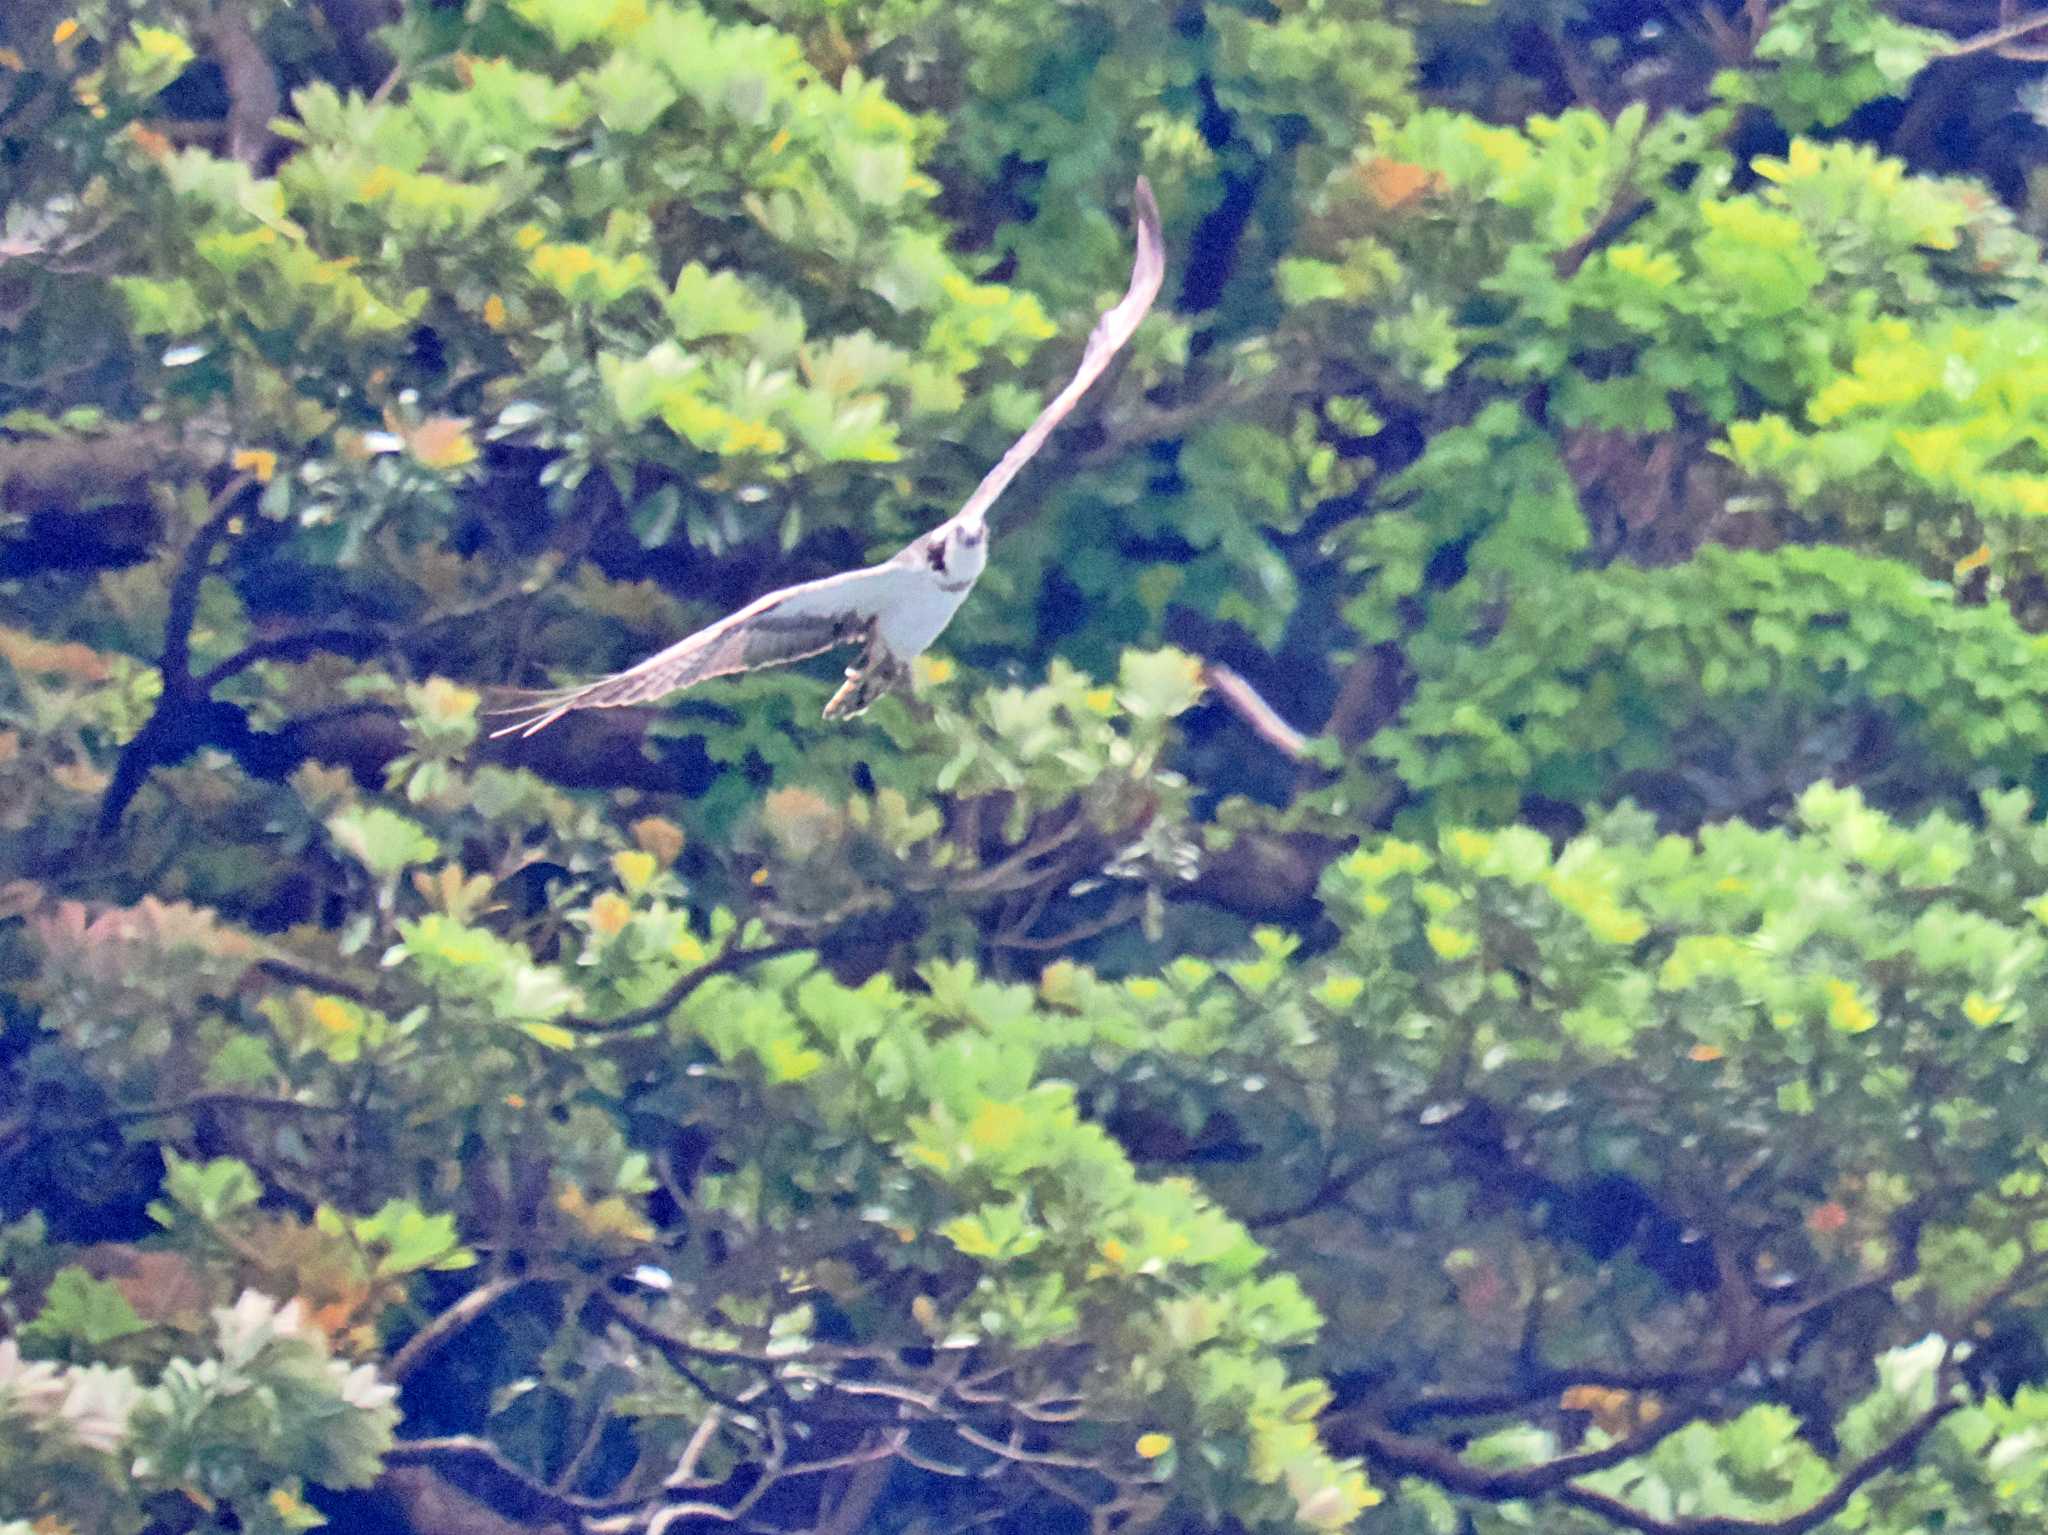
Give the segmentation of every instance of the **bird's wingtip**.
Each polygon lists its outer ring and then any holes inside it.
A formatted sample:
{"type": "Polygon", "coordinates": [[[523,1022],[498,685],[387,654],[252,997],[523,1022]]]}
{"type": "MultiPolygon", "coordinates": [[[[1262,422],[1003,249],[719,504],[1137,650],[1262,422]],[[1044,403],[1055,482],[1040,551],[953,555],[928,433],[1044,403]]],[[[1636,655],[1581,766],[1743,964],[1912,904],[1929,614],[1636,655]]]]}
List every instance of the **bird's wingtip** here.
{"type": "Polygon", "coordinates": [[[513,735],[529,737],[561,717],[588,688],[579,686],[564,689],[523,692],[508,689],[500,705],[482,711],[486,718],[507,718],[510,722],[490,732],[488,738],[494,740],[513,735]]]}
{"type": "Polygon", "coordinates": [[[544,714],[537,718],[531,715],[523,715],[511,723],[489,732],[488,739],[495,740],[514,735],[529,737],[550,722],[554,716],[544,714]]]}
{"type": "Polygon", "coordinates": [[[1133,215],[1136,249],[1133,271],[1133,292],[1145,289],[1155,293],[1164,276],[1165,258],[1161,216],[1148,178],[1141,174],[1136,179],[1133,192],[1133,215]]]}

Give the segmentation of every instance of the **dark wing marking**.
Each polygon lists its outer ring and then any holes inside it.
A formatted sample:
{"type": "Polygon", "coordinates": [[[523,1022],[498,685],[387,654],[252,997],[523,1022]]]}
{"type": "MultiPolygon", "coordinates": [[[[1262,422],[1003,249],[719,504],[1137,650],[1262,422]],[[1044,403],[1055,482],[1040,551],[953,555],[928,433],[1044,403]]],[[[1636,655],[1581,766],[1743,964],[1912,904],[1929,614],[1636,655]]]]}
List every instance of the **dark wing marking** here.
{"type": "Polygon", "coordinates": [[[532,735],[571,710],[645,703],[708,679],[801,660],[863,639],[881,608],[901,593],[907,573],[884,565],[834,575],[774,592],[624,671],[575,687],[537,693],[495,713],[520,717],[491,735],[532,735]]]}
{"type": "Polygon", "coordinates": [[[1135,183],[1133,199],[1136,249],[1129,285],[1121,300],[1101,316],[1088,338],[1080,364],[1073,377],[984,478],[951,521],[966,522],[985,519],[988,510],[1036,453],[1133,335],[1162,287],[1165,267],[1160,218],[1149,182],[1142,176],[1135,183]]]}

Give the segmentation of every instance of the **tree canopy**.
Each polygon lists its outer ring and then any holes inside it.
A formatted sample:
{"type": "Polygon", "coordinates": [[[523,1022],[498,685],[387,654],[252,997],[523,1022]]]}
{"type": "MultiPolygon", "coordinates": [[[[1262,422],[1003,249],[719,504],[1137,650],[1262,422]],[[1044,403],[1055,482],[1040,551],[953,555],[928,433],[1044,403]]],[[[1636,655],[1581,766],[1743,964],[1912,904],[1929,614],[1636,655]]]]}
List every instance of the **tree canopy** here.
{"type": "Polygon", "coordinates": [[[0,1535],[870,1532],[1788,1535],[2036,1530],[2048,1514],[2048,436],[2048,23],[1991,0],[1424,0],[1071,0],[17,0],[0,20],[0,1535]],[[1059,383],[1129,267],[1128,188],[1144,173],[1166,214],[1169,286],[1121,362],[997,509],[990,569],[902,697],[829,724],[829,660],[489,740],[492,693],[611,671],[775,587],[875,559],[948,514],[1059,383]]]}

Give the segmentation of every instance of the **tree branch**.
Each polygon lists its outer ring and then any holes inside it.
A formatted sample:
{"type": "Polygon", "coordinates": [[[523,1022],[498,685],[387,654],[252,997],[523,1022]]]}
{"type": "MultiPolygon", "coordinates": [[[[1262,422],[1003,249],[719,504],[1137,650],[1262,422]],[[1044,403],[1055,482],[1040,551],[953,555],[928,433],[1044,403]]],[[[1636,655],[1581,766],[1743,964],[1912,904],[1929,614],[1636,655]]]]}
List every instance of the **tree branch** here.
{"type": "Polygon", "coordinates": [[[995,863],[972,874],[941,884],[937,888],[956,893],[980,893],[991,890],[1010,890],[1024,888],[1045,879],[1049,871],[1043,868],[1030,868],[1031,864],[1064,848],[1089,828],[1091,824],[1084,805],[1077,801],[1072,814],[1057,827],[1041,836],[1030,837],[1014,851],[995,863]]]}
{"type": "MultiPolygon", "coordinates": [[[[1769,1311],[1749,1344],[1715,1365],[1657,1370],[1617,1370],[1586,1366],[1518,1370],[1516,1383],[1490,1391],[1422,1398],[1385,1410],[1384,1421],[1395,1431],[1406,1432],[1432,1419],[1485,1417],[1516,1411],[1580,1385],[1629,1392],[1679,1393],[1711,1389],[1729,1382],[1781,1340],[1856,1295],[1885,1291],[1915,1271],[1911,1253],[1903,1248],[1884,1271],[1851,1281],[1796,1305],[1769,1311]]],[[[1744,1284],[1740,1276],[1730,1276],[1729,1285],[1744,1284]]]]}
{"type": "Polygon", "coordinates": [[[184,550],[170,587],[163,650],[159,664],[164,676],[164,697],[189,689],[193,682],[190,670],[190,634],[196,619],[199,597],[214,548],[227,533],[238,514],[237,501],[258,482],[250,473],[237,473],[212,497],[206,518],[184,550]]]}
{"type": "Polygon", "coordinates": [[[601,1291],[590,1298],[603,1314],[636,1339],[656,1349],[673,1369],[706,1399],[739,1415],[758,1416],[758,1411],[744,1399],[716,1388],[700,1374],[697,1366],[707,1363],[743,1364],[757,1370],[773,1381],[776,1375],[772,1365],[748,1355],[732,1351],[697,1347],[656,1327],[601,1291]]]}
{"type": "Polygon", "coordinates": [[[355,85],[364,92],[372,91],[392,69],[391,57],[372,36],[375,30],[397,19],[396,8],[382,0],[316,0],[316,6],[339,50],[347,62],[355,85]]]}
{"type": "Polygon", "coordinates": [[[214,57],[220,68],[230,101],[225,130],[229,155],[262,175],[274,141],[268,125],[280,112],[282,98],[276,76],[239,0],[218,0],[208,29],[214,57]]]}
{"type": "Polygon", "coordinates": [[[501,1277],[478,1287],[435,1316],[408,1340],[390,1359],[385,1371],[392,1380],[400,1383],[451,1339],[474,1322],[497,1301],[536,1279],[531,1275],[501,1277]]]}
{"type": "Polygon", "coordinates": [[[1357,1183],[1401,1154],[1398,1149],[1363,1158],[1358,1163],[1342,1172],[1327,1174],[1315,1191],[1292,1205],[1241,1218],[1247,1229],[1258,1230],[1289,1223],[1335,1205],[1357,1183]]]}
{"type": "Polygon", "coordinates": [[[1494,1391],[1421,1398],[1386,1410],[1385,1419],[1390,1427],[1402,1433],[1432,1419],[1485,1417],[1519,1410],[1539,1401],[1553,1400],[1571,1387],[1582,1386],[1630,1392],[1672,1393],[1713,1387],[1731,1377],[1723,1368],[1630,1372],[1587,1367],[1544,1371],[1522,1383],[1494,1391]]]}
{"type": "Polygon", "coordinates": [[[370,1005],[373,1000],[371,993],[351,982],[304,967],[290,960],[272,957],[256,961],[250,968],[249,975],[262,975],[285,983],[336,996],[361,1004],[370,1005]]]}
{"type": "Polygon", "coordinates": [[[1368,738],[1397,713],[1402,702],[1402,653],[1396,644],[1370,645],[1359,651],[1344,671],[1331,712],[1317,734],[1331,737],[1346,751],[1368,738]]]}
{"type": "Polygon", "coordinates": [[[1372,1424],[1354,1420],[1343,1423],[1341,1448],[1349,1449],[1353,1443],[1376,1467],[1398,1474],[1420,1476],[1451,1492],[1492,1501],[1532,1498],[1558,1491],[1576,1478],[1633,1460],[1694,1420],[1696,1414],[1676,1410],[1667,1412],[1638,1431],[1602,1448],[1561,1456],[1532,1465],[1495,1467],[1474,1465],[1443,1444],[1406,1435],[1372,1424]]]}
{"type": "Polygon", "coordinates": [[[619,1033],[663,1020],[672,1010],[713,977],[736,972],[756,963],[783,955],[805,951],[814,947],[813,941],[795,939],[777,940],[752,947],[742,948],[736,940],[710,960],[683,975],[654,1002],[609,1018],[568,1017],[556,1021],[562,1026],[590,1034],[604,1035],[619,1033]]]}
{"type": "Polygon", "coordinates": [[[304,661],[317,654],[332,653],[357,661],[367,660],[382,644],[382,638],[356,630],[330,628],[273,636],[254,642],[219,663],[197,679],[196,686],[201,694],[210,694],[216,686],[256,664],[266,660],[304,661]]]}
{"type": "MultiPolygon", "coordinates": [[[[871,1459],[857,1469],[832,1503],[829,1512],[822,1513],[816,1527],[816,1535],[856,1535],[869,1527],[870,1517],[889,1479],[890,1468],[886,1459],[871,1459]]],[[[909,1437],[906,1430],[896,1436],[892,1451],[900,1451],[902,1442],[909,1437]]]]}
{"type": "Polygon", "coordinates": [[[1206,662],[1202,668],[1202,680],[1212,693],[1249,727],[1254,734],[1293,761],[1300,762],[1307,757],[1307,737],[1284,719],[1248,682],[1227,665],[1206,662]]]}
{"type": "Polygon", "coordinates": [[[384,1456],[386,1466],[421,1465],[435,1467],[466,1464],[502,1485],[487,1498],[491,1506],[519,1508],[526,1517],[537,1515],[564,1521],[571,1529],[582,1529],[590,1512],[611,1510],[615,1505],[607,1500],[594,1500],[556,1492],[510,1458],[490,1440],[469,1434],[397,1441],[384,1456]]]}
{"type": "Polygon", "coordinates": [[[355,1111],[347,1106],[312,1103],[224,1091],[198,1093],[183,1099],[111,1111],[97,1117],[94,1123],[126,1123],[179,1115],[206,1108],[232,1108],[261,1113],[319,1116],[349,1116],[355,1111]]]}
{"type": "Polygon", "coordinates": [[[1727,1516],[1693,1516],[1661,1520],[1610,1494],[1573,1484],[1556,1490],[1561,1500],[1644,1535],[1804,1535],[1837,1515],[1863,1486],[1882,1473],[1906,1467],[1930,1432],[1962,1403],[1947,1400],[1927,1409],[1899,1438],[1857,1463],[1823,1496],[1799,1511],[1776,1519],[1755,1519],[1727,1516]]]}
{"type": "Polygon", "coordinates": [[[1145,905],[1143,896],[1130,896],[1118,902],[1100,916],[1085,920],[1066,930],[1052,936],[1032,937],[1025,931],[998,933],[989,939],[990,947],[1033,952],[1059,951],[1120,927],[1141,915],[1145,905]]]}
{"type": "Polygon", "coordinates": [[[2016,20],[1974,35],[1955,43],[1939,57],[1952,58],[2000,48],[2031,33],[2048,27],[2048,11],[2037,11],[2016,20]]]}
{"type": "Polygon", "coordinates": [[[169,590],[163,647],[159,660],[163,689],[147,721],[121,751],[101,803],[99,833],[110,836],[151,769],[182,734],[204,730],[195,717],[203,695],[190,671],[190,638],[205,577],[210,570],[213,548],[228,534],[238,514],[238,501],[256,482],[252,474],[235,474],[209,502],[208,514],[183,551],[169,590]]]}

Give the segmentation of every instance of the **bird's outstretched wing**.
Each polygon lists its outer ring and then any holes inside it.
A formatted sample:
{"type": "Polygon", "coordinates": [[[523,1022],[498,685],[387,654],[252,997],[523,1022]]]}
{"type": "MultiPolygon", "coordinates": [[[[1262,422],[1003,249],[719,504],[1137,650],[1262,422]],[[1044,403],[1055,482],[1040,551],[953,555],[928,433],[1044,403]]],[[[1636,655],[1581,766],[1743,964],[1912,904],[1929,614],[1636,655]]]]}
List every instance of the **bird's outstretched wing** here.
{"type": "Polygon", "coordinates": [[[877,615],[887,604],[908,598],[919,573],[901,566],[885,564],[830,576],[775,591],[624,671],[579,686],[535,693],[496,713],[519,716],[492,736],[531,735],[573,709],[620,706],[650,701],[708,679],[797,661],[864,639],[877,615]]]}
{"type": "Polygon", "coordinates": [[[1140,176],[1134,185],[1135,256],[1126,292],[1114,307],[1104,312],[1089,335],[1076,373],[990,471],[950,521],[967,524],[985,520],[987,512],[1133,336],[1152,306],[1163,283],[1165,260],[1159,211],[1147,178],[1140,176]]]}

